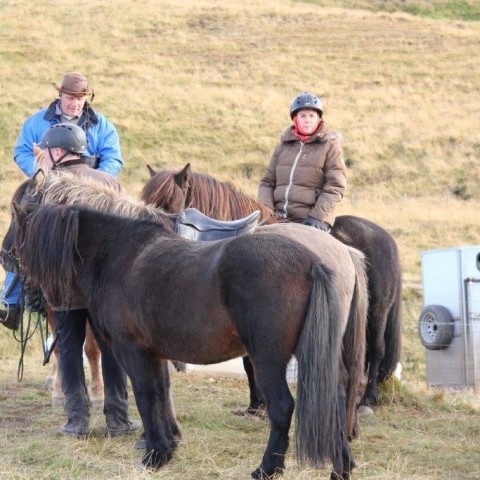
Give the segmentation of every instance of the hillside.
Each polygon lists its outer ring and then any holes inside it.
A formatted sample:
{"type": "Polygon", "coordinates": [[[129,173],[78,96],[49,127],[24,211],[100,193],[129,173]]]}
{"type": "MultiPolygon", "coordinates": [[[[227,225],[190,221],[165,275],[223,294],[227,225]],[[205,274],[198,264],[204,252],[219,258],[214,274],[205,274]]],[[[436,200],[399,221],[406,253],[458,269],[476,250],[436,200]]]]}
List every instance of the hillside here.
{"type": "MultiPolygon", "coordinates": [[[[291,98],[301,90],[312,90],[323,98],[326,118],[331,128],[341,133],[349,172],[349,189],[340,211],[367,217],[390,230],[400,245],[406,280],[419,281],[419,251],[443,246],[478,243],[476,205],[480,196],[480,178],[478,128],[480,124],[479,65],[480,23],[449,18],[439,20],[405,13],[331,7],[336,2],[230,1],[86,1],[73,15],[68,2],[33,2],[7,0],[0,5],[0,25],[2,33],[0,120],[0,179],[2,186],[0,232],[5,230],[11,193],[23,176],[12,162],[12,149],[23,119],[55,98],[51,82],[59,81],[65,71],[82,70],[96,89],[95,107],[115,123],[120,133],[126,165],[120,180],[136,195],[147,177],[146,164],[177,169],[190,160],[194,169],[228,180],[247,193],[256,195],[256,186],[281,130],[289,124],[288,108],[291,98]]],[[[384,5],[403,7],[405,2],[370,2],[370,9],[384,5]]],[[[426,2],[407,2],[420,7],[426,2]]],[[[476,6],[469,7],[473,19],[476,6]]],[[[445,6],[448,2],[427,2],[445,6]]]]}

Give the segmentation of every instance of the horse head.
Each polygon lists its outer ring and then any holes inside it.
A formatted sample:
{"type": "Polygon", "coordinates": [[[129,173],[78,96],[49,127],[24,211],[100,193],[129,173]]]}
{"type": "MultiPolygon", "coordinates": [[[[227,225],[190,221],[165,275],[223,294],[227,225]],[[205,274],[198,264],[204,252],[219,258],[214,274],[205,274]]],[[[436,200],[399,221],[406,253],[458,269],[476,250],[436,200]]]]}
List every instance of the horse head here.
{"type": "Polygon", "coordinates": [[[160,207],[171,213],[178,213],[187,208],[196,208],[206,215],[215,219],[225,221],[243,218],[256,210],[260,210],[260,224],[269,224],[277,222],[274,212],[269,208],[235,189],[230,183],[219,181],[207,174],[193,172],[189,162],[180,171],[164,170],[157,171],[148,166],[151,177],[142,190],[141,199],[147,203],[160,207]]]}
{"type": "Polygon", "coordinates": [[[19,273],[23,277],[30,292],[36,292],[41,289],[50,302],[56,305],[64,305],[75,275],[75,262],[78,257],[77,251],[78,213],[74,208],[63,205],[31,203],[23,207],[13,201],[12,208],[16,225],[15,234],[13,240],[13,250],[18,259],[19,273]]]}
{"type": "Polygon", "coordinates": [[[188,163],[181,171],[165,170],[158,171],[147,165],[150,175],[150,179],[145,185],[141,193],[141,199],[146,203],[165,210],[170,213],[177,213],[185,209],[188,205],[187,199],[190,186],[191,170],[190,164],[188,163]]]}
{"type": "Polygon", "coordinates": [[[28,206],[40,204],[44,193],[47,181],[45,173],[39,169],[34,176],[24,181],[16,190],[13,195],[11,205],[11,222],[2,243],[0,255],[1,262],[7,271],[17,271],[19,266],[14,247],[15,242],[15,238],[17,234],[19,215],[23,218],[26,214],[26,210],[28,206]]]}

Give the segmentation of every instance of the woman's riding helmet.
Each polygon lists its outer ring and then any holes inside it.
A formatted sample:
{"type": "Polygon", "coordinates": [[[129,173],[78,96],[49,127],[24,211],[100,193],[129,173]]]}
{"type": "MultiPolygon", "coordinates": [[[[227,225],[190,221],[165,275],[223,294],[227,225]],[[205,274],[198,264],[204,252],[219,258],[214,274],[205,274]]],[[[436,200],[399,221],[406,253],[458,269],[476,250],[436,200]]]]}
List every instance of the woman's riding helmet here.
{"type": "Polygon", "coordinates": [[[321,118],[323,114],[323,107],[321,102],[319,98],[312,94],[307,92],[303,92],[295,97],[292,102],[290,108],[290,115],[292,119],[300,110],[305,109],[311,109],[317,111],[321,118]]]}

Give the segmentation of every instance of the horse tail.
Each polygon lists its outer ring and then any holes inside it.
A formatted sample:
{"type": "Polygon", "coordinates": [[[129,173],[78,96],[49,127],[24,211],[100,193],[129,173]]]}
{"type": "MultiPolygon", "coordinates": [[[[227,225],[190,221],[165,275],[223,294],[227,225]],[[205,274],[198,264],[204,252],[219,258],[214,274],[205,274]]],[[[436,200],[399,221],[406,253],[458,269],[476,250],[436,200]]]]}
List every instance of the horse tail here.
{"type": "Polygon", "coordinates": [[[355,282],[354,293],[352,297],[347,325],[343,337],[343,361],[348,377],[346,380],[346,431],[349,438],[353,438],[358,435],[357,412],[357,400],[363,396],[363,391],[366,385],[365,376],[366,336],[368,309],[368,280],[366,272],[365,256],[359,251],[352,248],[348,248],[355,270],[355,282]]]}
{"type": "Polygon", "coordinates": [[[378,376],[378,382],[381,383],[391,376],[400,360],[402,347],[401,342],[401,328],[402,306],[402,284],[401,273],[399,269],[396,281],[395,297],[387,317],[387,321],[384,334],[385,348],[385,354],[380,364],[378,376]]]}
{"type": "Polygon", "coordinates": [[[37,282],[41,287],[50,304],[57,305],[63,305],[69,301],[65,296],[65,291],[70,291],[75,273],[74,257],[77,251],[78,225],[79,225],[78,212],[61,205],[46,205],[35,212],[30,218],[26,227],[23,244],[20,250],[21,262],[27,269],[27,276],[37,282]]]}
{"type": "Polygon", "coordinates": [[[330,460],[336,473],[343,471],[342,462],[341,423],[339,419],[339,400],[338,389],[342,315],[339,298],[332,281],[332,273],[320,264],[314,263],[310,272],[312,287],[304,325],[299,338],[295,353],[298,363],[296,415],[296,451],[299,464],[308,464],[315,467],[322,467],[324,462],[330,460]]]}

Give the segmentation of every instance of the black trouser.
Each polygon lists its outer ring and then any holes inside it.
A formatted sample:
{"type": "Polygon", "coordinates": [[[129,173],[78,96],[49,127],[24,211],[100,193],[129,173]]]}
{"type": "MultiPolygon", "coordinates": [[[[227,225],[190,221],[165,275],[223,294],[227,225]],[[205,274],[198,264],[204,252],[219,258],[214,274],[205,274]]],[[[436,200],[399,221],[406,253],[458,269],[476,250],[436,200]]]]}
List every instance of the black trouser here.
{"type": "Polygon", "coordinates": [[[105,394],[104,411],[108,427],[112,428],[128,423],[127,379],[126,373],[115,358],[111,349],[102,338],[88,317],[88,311],[85,309],[63,312],[55,312],[55,317],[59,334],[58,342],[59,352],[59,367],[62,378],[62,389],[65,396],[65,411],[70,421],[74,422],[79,421],[88,423],[89,413],[89,402],[85,379],[83,363],[83,347],[85,339],[87,321],[89,321],[102,354],[101,360],[105,394]]]}

